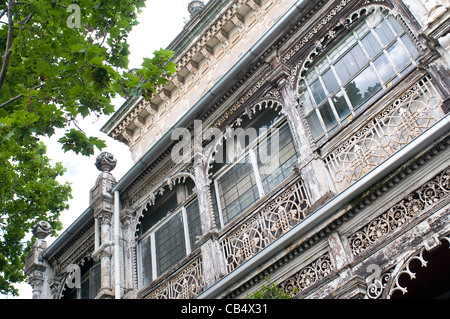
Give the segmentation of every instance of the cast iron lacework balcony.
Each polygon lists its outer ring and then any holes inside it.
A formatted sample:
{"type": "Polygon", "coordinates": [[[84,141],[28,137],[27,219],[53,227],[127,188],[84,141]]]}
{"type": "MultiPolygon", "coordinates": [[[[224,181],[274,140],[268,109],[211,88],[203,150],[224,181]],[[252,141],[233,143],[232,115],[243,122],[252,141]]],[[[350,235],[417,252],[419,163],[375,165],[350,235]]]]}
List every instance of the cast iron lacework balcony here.
{"type": "Polygon", "coordinates": [[[373,12],[353,29],[342,40],[329,50],[316,62],[306,69],[299,80],[299,95],[302,100],[302,109],[314,142],[318,147],[335,183],[337,191],[341,192],[357,181],[443,118],[442,100],[429,75],[411,76],[411,72],[417,69],[417,60],[420,54],[409,34],[399,21],[386,10],[379,9],[373,12]]]}
{"type": "Polygon", "coordinates": [[[441,108],[442,101],[429,76],[425,75],[416,82],[385,108],[373,117],[369,118],[363,127],[344,142],[333,148],[329,155],[325,157],[325,161],[332,175],[338,190],[342,191],[357,181],[384,161],[409,143],[445,116],[441,108]]]}
{"type": "Polygon", "coordinates": [[[259,209],[255,211],[243,221],[222,235],[220,239],[221,248],[226,260],[227,273],[231,272],[243,264],[305,219],[310,204],[303,185],[303,181],[298,178],[286,186],[280,193],[259,209]]]}

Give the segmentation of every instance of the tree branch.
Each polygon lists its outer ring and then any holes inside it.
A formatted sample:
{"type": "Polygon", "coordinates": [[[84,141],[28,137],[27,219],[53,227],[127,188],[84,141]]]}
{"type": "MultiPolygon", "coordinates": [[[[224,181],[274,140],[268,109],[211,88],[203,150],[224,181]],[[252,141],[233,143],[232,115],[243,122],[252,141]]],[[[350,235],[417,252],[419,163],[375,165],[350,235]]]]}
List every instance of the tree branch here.
{"type": "Polygon", "coordinates": [[[0,74],[0,92],[4,84],[9,63],[9,59],[11,54],[12,43],[13,37],[13,25],[12,12],[13,8],[14,0],[8,0],[8,6],[7,10],[8,18],[8,31],[6,47],[5,53],[3,57],[3,61],[2,68],[0,74]]]}
{"type": "MultiPolygon", "coordinates": [[[[15,97],[5,102],[0,105],[0,109],[4,107],[10,103],[11,103],[25,96],[22,94],[20,94],[15,97]]],[[[30,91],[33,90],[40,88],[46,84],[44,83],[43,83],[39,85],[31,88],[30,91]]]]}

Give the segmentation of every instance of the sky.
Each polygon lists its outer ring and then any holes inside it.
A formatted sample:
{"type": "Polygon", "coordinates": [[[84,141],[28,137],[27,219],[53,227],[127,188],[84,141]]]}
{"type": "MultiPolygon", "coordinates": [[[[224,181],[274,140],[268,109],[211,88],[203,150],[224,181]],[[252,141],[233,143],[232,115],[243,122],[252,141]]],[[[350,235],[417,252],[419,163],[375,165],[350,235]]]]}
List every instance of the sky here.
{"type": "MultiPolygon", "coordinates": [[[[135,26],[129,36],[128,41],[130,46],[129,69],[140,67],[143,57],[152,57],[152,53],[158,49],[167,47],[170,43],[182,30],[189,17],[187,7],[190,0],[147,0],[146,5],[139,17],[139,25],[135,26]]],[[[89,191],[94,185],[96,178],[100,173],[94,165],[96,157],[101,153],[97,150],[93,157],[86,157],[68,152],[64,153],[56,139],[62,136],[62,130],[51,139],[46,141],[48,156],[55,162],[61,162],[66,168],[66,174],[58,180],[62,183],[67,181],[71,183],[73,199],[69,201],[70,208],[61,214],[60,220],[63,224],[63,229],[60,234],[89,207],[89,191]]],[[[85,131],[88,136],[96,136],[106,141],[107,147],[103,150],[112,153],[117,159],[117,166],[112,172],[113,176],[118,180],[134,165],[128,147],[124,144],[113,140],[99,130],[105,123],[110,118],[106,116],[98,118],[87,118],[80,123],[80,127],[85,131]]],[[[31,285],[24,283],[14,286],[20,290],[18,298],[25,299],[31,298],[31,285]]],[[[125,100],[118,99],[114,103],[117,110],[125,100]]],[[[49,246],[56,239],[49,236],[46,240],[49,246]]],[[[12,298],[12,296],[3,296],[3,298],[12,298]]]]}

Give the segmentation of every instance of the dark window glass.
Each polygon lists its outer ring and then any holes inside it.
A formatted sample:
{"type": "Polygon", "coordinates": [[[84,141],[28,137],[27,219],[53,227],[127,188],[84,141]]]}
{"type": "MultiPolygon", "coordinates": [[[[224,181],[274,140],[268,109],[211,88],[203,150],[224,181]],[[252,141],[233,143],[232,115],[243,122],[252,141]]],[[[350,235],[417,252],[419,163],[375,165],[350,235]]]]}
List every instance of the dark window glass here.
{"type": "Polygon", "coordinates": [[[323,129],[321,124],[315,111],[309,116],[308,115],[307,120],[308,126],[314,139],[318,137],[323,134],[323,129]]]}
{"type": "Polygon", "coordinates": [[[167,222],[162,225],[155,233],[155,242],[157,261],[157,269],[158,275],[163,273],[176,263],[186,256],[186,248],[183,223],[181,212],[175,215],[167,222]]]}
{"type": "Polygon", "coordinates": [[[327,102],[325,103],[319,107],[320,114],[323,120],[325,125],[327,128],[328,129],[332,127],[336,124],[336,119],[332,110],[329,103],[327,102]]]}
{"type": "Polygon", "coordinates": [[[278,134],[278,138],[273,139],[278,143],[278,147],[272,147],[272,134],[265,142],[260,144],[258,148],[258,163],[259,171],[264,189],[266,193],[270,191],[283,181],[292,172],[292,168],[296,161],[297,156],[294,145],[291,133],[287,124],[279,129],[278,134]]]}
{"type": "Polygon", "coordinates": [[[224,221],[226,223],[233,219],[247,208],[259,198],[257,186],[252,165],[249,161],[249,157],[248,154],[245,158],[243,163],[237,163],[218,180],[218,184],[220,195],[221,205],[224,221]]]}
{"type": "Polygon", "coordinates": [[[143,240],[142,240],[140,245],[141,253],[141,266],[142,284],[144,287],[148,285],[153,279],[152,278],[152,261],[151,254],[150,237],[148,237],[143,240]]]}
{"type": "Polygon", "coordinates": [[[350,110],[344,96],[342,92],[338,92],[335,96],[333,96],[332,100],[336,110],[340,118],[342,118],[349,114],[350,112],[350,110]]]}
{"type": "Polygon", "coordinates": [[[311,89],[313,93],[314,101],[315,99],[316,104],[320,104],[326,97],[326,95],[321,84],[319,80],[316,80],[315,82],[311,84],[311,89]]]}
{"type": "Polygon", "coordinates": [[[191,251],[198,247],[196,243],[198,239],[202,234],[200,215],[199,207],[197,198],[193,202],[186,206],[186,214],[188,222],[189,235],[191,248],[191,251]]]}

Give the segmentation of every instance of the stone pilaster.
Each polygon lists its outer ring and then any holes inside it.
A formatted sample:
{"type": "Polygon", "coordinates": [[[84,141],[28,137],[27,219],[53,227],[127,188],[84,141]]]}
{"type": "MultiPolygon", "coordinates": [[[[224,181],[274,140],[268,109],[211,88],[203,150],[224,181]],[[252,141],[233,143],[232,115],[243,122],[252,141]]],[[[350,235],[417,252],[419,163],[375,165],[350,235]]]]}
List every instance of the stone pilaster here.
{"type": "Polygon", "coordinates": [[[39,299],[46,298],[45,294],[42,292],[50,290],[48,282],[45,279],[45,273],[49,266],[42,257],[47,247],[47,243],[45,239],[50,233],[52,229],[49,223],[45,221],[38,221],[34,226],[32,230],[33,236],[37,238],[37,239],[27,257],[24,270],[26,275],[28,276],[28,281],[32,288],[32,299],[39,299]]]}
{"type": "MultiPolygon", "coordinates": [[[[201,141],[196,141],[195,146],[194,169],[194,173],[196,188],[202,227],[202,232],[203,236],[199,239],[199,244],[201,247],[203,263],[204,278],[207,287],[212,285],[225,275],[225,263],[218,239],[218,230],[213,216],[212,207],[209,196],[208,169],[208,165],[201,146],[201,141]]],[[[201,134],[195,137],[201,139],[201,134]]]]}
{"type": "Polygon", "coordinates": [[[289,125],[298,151],[298,159],[296,169],[301,175],[309,194],[311,205],[328,194],[335,192],[334,184],[324,163],[317,153],[313,151],[313,146],[309,137],[308,130],[301,118],[301,104],[298,100],[295,88],[289,80],[290,73],[288,68],[281,63],[277,65],[275,67],[273,72],[269,79],[275,87],[279,90],[284,107],[283,111],[286,116],[289,125]]]}
{"type": "Polygon", "coordinates": [[[101,274],[101,286],[97,298],[110,298],[114,296],[113,288],[111,279],[112,275],[111,259],[112,257],[112,235],[113,229],[112,224],[114,209],[114,198],[110,191],[116,182],[116,180],[110,172],[115,168],[116,160],[112,154],[103,151],[97,158],[95,165],[101,172],[97,179],[95,184],[90,193],[90,205],[94,212],[94,218],[98,220],[99,227],[95,230],[100,232],[100,241],[99,245],[94,252],[93,256],[95,260],[100,260],[101,274]]]}

